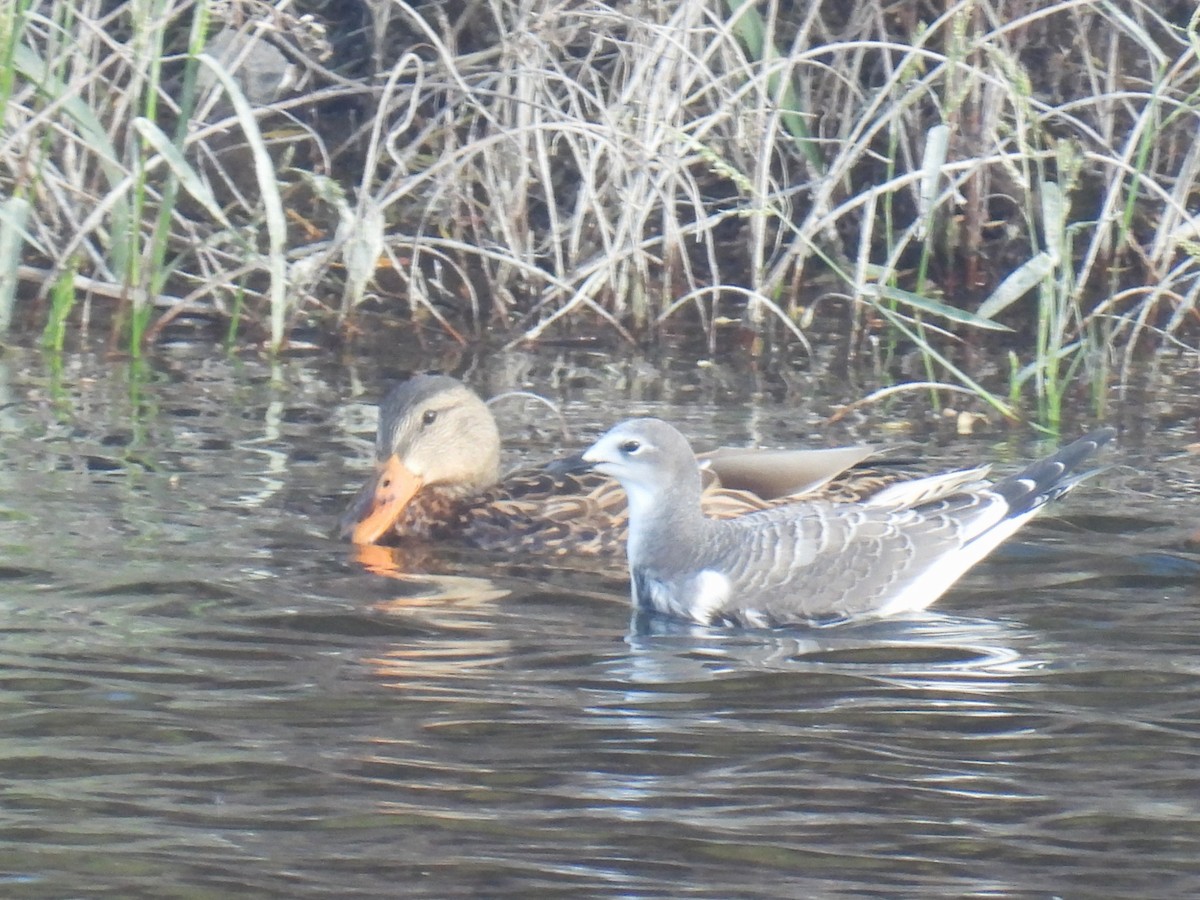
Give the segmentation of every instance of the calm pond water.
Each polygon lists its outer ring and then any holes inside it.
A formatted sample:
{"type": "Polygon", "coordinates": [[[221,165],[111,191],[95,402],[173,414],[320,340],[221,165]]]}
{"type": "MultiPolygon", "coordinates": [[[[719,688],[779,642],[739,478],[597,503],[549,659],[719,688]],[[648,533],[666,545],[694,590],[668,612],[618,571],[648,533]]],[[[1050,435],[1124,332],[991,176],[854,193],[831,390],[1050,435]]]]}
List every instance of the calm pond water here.
{"type": "MultiPolygon", "coordinates": [[[[56,377],[38,357],[12,351],[0,359],[0,611],[1,897],[468,896],[726,897],[893,896],[1180,897],[1200,895],[1200,556],[1193,547],[1200,524],[1200,458],[1183,451],[1196,438],[1194,393],[1161,408],[1153,396],[1115,417],[1127,427],[1109,469],[1055,508],[919,618],[843,628],[766,633],[633,627],[621,573],[464,553],[416,554],[394,570],[329,538],[338,513],[366,469],[370,405],[398,373],[287,361],[281,368],[168,354],[137,384],[126,367],[81,356],[56,377]]],[[[705,443],[797,445],[818,429],[830,403],[821,379],[572,356],[508,354],[467,375],[485,393],[526,386],[562,402],[569,438],[543,408],[515,401],[504,417],[515,461],[573,447],[628,413],[664,414],[705,443]]],[[[818,444],[868,440],[906,446],[935,468],[987,458],[1009,466],[1049,448],[1001,430],[960,438],[942,430],[917,442],[878,423],[908,421],[897,405],[822,431],[818,444]]]]}

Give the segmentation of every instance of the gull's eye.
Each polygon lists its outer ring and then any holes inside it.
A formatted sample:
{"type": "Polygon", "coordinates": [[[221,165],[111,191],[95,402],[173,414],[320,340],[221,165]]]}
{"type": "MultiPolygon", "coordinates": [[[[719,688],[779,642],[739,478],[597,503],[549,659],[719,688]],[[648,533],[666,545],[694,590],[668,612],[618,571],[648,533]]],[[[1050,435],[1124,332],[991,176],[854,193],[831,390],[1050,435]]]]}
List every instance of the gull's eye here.
{"type": "Polygon", "coordinates": [[[422,426],[428,426],[432,424],[436,421],[438,415],[438,411],[433,409],[424,411],[422,418],[422,426]]]}
{"type": "Polygon", "coordinates": [[[632,455],[636,453],[640,450],[641,446],[640,442],[632,438],[621,443],[619,448],[622,453],[628,455],[632,455]]]}

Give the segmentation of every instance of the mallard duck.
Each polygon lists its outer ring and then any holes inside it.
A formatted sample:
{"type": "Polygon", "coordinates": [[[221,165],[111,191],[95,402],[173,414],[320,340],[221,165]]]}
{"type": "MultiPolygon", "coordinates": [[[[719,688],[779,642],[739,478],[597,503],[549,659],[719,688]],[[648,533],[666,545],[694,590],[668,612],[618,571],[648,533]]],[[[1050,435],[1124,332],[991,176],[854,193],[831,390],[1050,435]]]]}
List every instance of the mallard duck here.
{"type": "MultiPolygon", "coordinates": [[[[688,440],[673,427],[658,419],[631,419],[612,428],[581,456],[595,471],[619,480],[629,500],[628,555],[632,600],[636,609],[672,616],[698,624],[769,627],[792,624],[821,624],[924,610],[968,571],[1048,503],[1060,497],[1091,473],[1076,471],[1086,458],[1115,435],[1113,428],[1097,430],[1009,477],[993,482],[981,479],[929,494],[888,488],[862,503],[837,503],[813,498],[729,519],[715,520],[701,514],[701,476],[688,440]]],[[[936,485],[939,475],[923,481],[936,485]]]]}
{"type": "MultiPolygon", "coordinates": [[[[567,461],[540,467],[522,469],[500,477],[500,434],[493,413],[472,390],[449,376],[418,375],[394,387],[381,404],[375,455],[375,470],[359,491],[341,520],[341,534],[358,544],[416,541],[452,542],[483,549],[562,554],[617,555],[624,549],[627,520],[625,498],[616,481],[567,461]]],[[[869,457],[871,448],[854,447],[825,450],[721,450],[702,456],[704,486],[701,499],[706,514],[725,518],[764,508],[816,489],[869,457]]],[[[877,487],[873,475],[859,476],[856,491],[877,487]]]]}

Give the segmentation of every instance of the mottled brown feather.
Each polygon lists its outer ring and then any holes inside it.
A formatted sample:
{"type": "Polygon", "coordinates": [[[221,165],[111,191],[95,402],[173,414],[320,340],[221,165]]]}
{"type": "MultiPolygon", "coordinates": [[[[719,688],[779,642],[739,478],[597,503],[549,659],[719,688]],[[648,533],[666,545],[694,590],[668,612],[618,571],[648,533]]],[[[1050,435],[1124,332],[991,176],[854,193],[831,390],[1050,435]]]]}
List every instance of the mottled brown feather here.
{"type": "MultiPolygon", "coordinates": [[[[423,487],[409,500],[393,526],[377,543],[388,545],[417,541],[453,543],[487,550],[558,555],[617,556],[623,553],[628,529],[625,493],[615,481],[594,473],[576,474],[541,468],[527,468],[510,473],[488,487],[486,470],[499,455],[499,440],[491,410],[459,382],[443,376],[419,376],[395,388],[381,406],[376,458],[381,461],[394,452],[415,469],[453,457],[458,468],[423,487]],[[439,425],[455,417],[457,431],[422,431],[421,420],[435,409],[439,425]]],[[[861,461],[871,453],[868,448],[843,448],[838,450],[796,451],[723,450],[701,455],[705,485],[701,507],[712,518],[729,518],[815,496],[855,503],[910,474],[902,470],[864,466],[861,461]],[[720,471],[725,471],[740,489],[722,486],[720,471]]]]}

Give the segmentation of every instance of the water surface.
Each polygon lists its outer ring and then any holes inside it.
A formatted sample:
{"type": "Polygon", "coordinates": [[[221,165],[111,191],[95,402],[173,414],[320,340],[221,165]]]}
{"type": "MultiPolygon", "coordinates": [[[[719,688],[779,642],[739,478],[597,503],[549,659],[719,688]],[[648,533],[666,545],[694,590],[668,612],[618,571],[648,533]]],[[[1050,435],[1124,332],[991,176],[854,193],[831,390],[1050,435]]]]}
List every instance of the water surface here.
{"type": "MultiPolygon", "coordinates": [[[[1196,896],[1200,890],[1200,558],[1193,549],[1200,464],[1182,448],[1195,437],[1185,415],[1147,439],[1128,432],[1105,471],[964,580],[931,612],[917,618],[833,629],[742,632],[631,622],[622,573],[462,552],[417,554],[393,572],[328,537],[343,503],[365,471],[370,407],[391,376],[291,361],[275,372],[257,363],[167,357],[141,382],[117,365],[81,357],[56,378],[38,358],[9,354],[0,367],[0,550],[0,719],[1,723],[0,895],[17,897],[448,896],[778,897],[783,896],[1196,896]]],[[[563,403],[564,424],[518,403],[505,416],[512,460],[541,457],[632,413],[664,414],[711,443],[797,444],[822,422],[832,401],[805,382],[716,367],[694,370],[577,357],[508,355],[470,373],[485,392],[532,387],[563,403]]],[[[969,437],[896,431],[906,409],[828,429],[820,442],[900,442],[936,467],[988,457],[1012,466],[1049,447],[994,430],[969,437]]]]}

